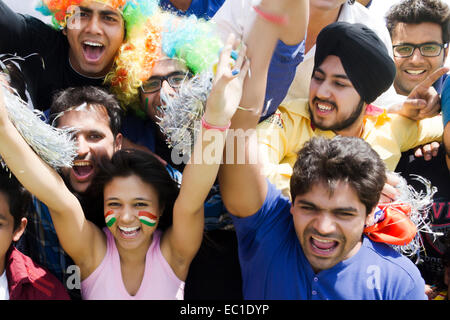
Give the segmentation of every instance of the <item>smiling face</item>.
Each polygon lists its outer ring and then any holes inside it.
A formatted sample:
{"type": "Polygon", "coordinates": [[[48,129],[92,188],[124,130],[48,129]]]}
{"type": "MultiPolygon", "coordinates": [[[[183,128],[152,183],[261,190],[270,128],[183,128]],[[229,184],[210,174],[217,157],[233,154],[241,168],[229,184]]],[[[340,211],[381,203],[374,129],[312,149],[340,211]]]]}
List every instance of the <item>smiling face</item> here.
{"type": "Polygon", "coordinates": [[[64,113],[58,120],[58,128],[69,127],[76,129],[75,137],[77,144],[77,155],[72,168],[63,168],[62,174],[71,186],[73,190],[80,193],[85,192],[91,183],[97,171],[97,165],[102,157],[106,157],[110,159],[115,151],[120,149],[122,136],[118,134],[115,139],[111,130],[108,115],[104,107],[96,106],[81,110],[71,110],[64,113]]]}
{"type": "Polygon", "coordinates": [[[145,182],[139,177],[135,175],[124,177],[115,177],[104,187],[104,207],[105,219],[109,229],[116,240],[117,246],[123,249],[135,249],[143,246],[148,247],[152,240],[153,233],[157,227],[160,214],[160,208],[157,191],[153,186],[145,182]]]}
{"type": "Polygon", "coordinates": [[[309,98],[309,107],[312,123],[317,127],[323,130],[332,130],[343,135],[348,135],[341,131],[355,132],[359,133],[365,109],[365,104],[363,104],[361,98],[349,79],[338,56],[329,55],[319,67],[314,70],[310,85],[309,98]]]}
{"type": "Polygon", "coordinates": [[[362,235],[366,219],[366,209],[363,203],[359,199],[356,192],[348,183],[342,182],[338,182],[331,196],[327,186],[322,183],[314,184],[310,191],[304,194],[295,197],[291,210],[293,217],[296,232],[304,253],[309,262],[316,273],[322,270],[328,269],[334,266],[338,263],[351,257],[358,252],[362,242],[362,235]]]}
{"type": "MultiPolygon", "coordinates": [[[[449,49],[443,49],[438,57],[423,57],[417,48],[410,57],[404,58],[394,57],[397,70],[394,86],[398,94],[407,96],[417,84],[421,82],[438,68],[443,66],[449,49]]],[[[392,44],[396,45],[408,43],[417,45],[419,44],[432,42],[442,44],[443,42],[441,25],[433,23],[427,22],[418,24],[398,23],[392,33],[392,44]]]]}
{"type": "Polygon", "coordinates": [[[109,6],[95,1],[84,1],[75,14],[70,19],[71,22],[64,31],[70,45],[69,54],[70,63],[77,72],[88,77],[103,77],[109,72],[113,64],[114,59],[124,39],[124,22],[120,11],[109,6]]]}
{"type": "MultiPolygon", "coordinates": [[[[160,93],[163,89],[168,95],[173,94],[177,91],[169,85],[168,81],[164,80],[161,85],[161,89],[155,92],[150,93],[146,93],[140,90],[141,105],[147,116],[155,122],[159,122],[158,117],[162,117],[161,110],[161,105],[162,105],[160,93]]],[[[181,74],[189,71],[185,64],[181,60],[175,59],[163,58],[156,63],[152,72],[152,76],[145,82],[151,82],[155,78],[162,76],[166,76],[174,74],[178,74],[180,81],[186,78],[181,74]]]]}

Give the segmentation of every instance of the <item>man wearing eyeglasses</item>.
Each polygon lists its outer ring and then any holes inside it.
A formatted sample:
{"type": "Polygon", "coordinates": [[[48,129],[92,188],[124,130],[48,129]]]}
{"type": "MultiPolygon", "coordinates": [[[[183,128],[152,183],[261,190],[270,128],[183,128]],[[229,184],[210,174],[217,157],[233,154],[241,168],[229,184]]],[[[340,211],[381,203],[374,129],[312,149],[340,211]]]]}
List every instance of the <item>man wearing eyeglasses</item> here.
{"type": "Polygon", "coordinates": [[[171,162],[171,150],[166,143],[166,138],[157,125],[159,121],[158,117],[162,117],[161,100],[161,90],[170,95],[175,93],[185,79],[193,77],[185,63],[180,60],[163,57],[157,61],[152,71],[152,76],[144,82],[139,89],[140,109],[135,111],[137,114],[129,113],[123,119],[123,124],[122,129],[124,136],[124,146],[143,150],[152,153],[156,156],[165,164],[169,163],[170,165],[178,170],[182,171],[184,165],[178,165],[171,162]]]}
{"type": "MultiPolygon", "coordinates": [[[[392,39],[394,58],[397,70],[394,86],[398,94],[408,96],[413,88],[440,67],[444,66],[448,51],[450,12],[447,4],[440,0],[406,0],[392,7],[387,16],[387,25],[392,39]]],[[[437,92],[441,93],[442,85],[447,75],[445,75],[437,81],[433,85],[437,92]]]]}
{"type": "MultiPolygon", "coordinates": [[[[387,17],[387,25],[392,37],[394,57],[397,71],[394,86],[398,94],[408,95],[413,87],[437,69],[444,65],[448,52],[448,44],[450,37],[450,8],[441,0],[406,0],[392,7],[387,17]]],[[[425,192],[426,186],[416,180],[414,175],[418,175],[430,181],[431,185],[437,188],[437,192],[433,196],[433,204],[429,214],[432,224],[432,231],[444,232],[443,236],[435,238],[430,234],[422,233],[421,237],[426,251],[420,258],[417,265],[426,283],[426,293],[429,299],[433,299],[442,287],[443,271],[441,264],[442,255],[445,248],[445,241],[450,232],[449,224],[450,220],[449,211],[450,198],[449,169],[446,162],[447,151],[449,147],[448,136],[450,132],[449,126],[444,126],[448,121],[448,114],[443,111],[449,109],[448,104],[444,102],[448,92],[442,95],[442,107],[444,118],[443,144],[433,143],[435,147],[425,150],[424,158],[412,156],[413,150],[403,153],[399,163],[396,169],[417,192],[425,192]]],[[[448,74],[445,74],[433,84],[434,89],[440,94],[444,92],[444,81],[448,74]]]]}

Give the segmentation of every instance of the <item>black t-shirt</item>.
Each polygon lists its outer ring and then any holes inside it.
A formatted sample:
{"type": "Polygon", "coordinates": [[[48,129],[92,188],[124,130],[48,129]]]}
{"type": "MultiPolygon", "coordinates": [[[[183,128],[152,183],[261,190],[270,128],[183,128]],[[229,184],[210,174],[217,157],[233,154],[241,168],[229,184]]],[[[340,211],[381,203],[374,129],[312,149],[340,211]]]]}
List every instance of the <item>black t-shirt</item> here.
{"type": "Polygon", "coordinates": [[[438,156],[427,162],[422,158],[418,158],[414,157],[413,150],[404,154],[395,171],[400,173],[416,191],[425,190],[425,186],[421,183],[413,179],[409,174],[415,174],[423,177],[430,181],[432,186],[436,187],[437,191],[433,198],[433,204],[429,212],[433,231],[438,231],[445,234],[434,239],[433,235],[422,233],[421,235],[426,251],[421,253],[421,260],[424,260],[418,266],[427,284],[439,284],[443,279],[443,269],[441,257],[446,247],[450,246],[450,173],[445,160],[445,150],[443,145],[440,145],[438,156]]]}
{"type": "Polygon", "coordinates": [[[81,75],[74,71],[70,65],[68,56],[69,50],[69,45],[66,37],[62,32],[55,29],[36,18],[26,15],[18,14],[14,12],[0,0],[0,43],[0,53],[5,53],[16,54],[23,57],[36,53],[40,56],[34,55],[29,57],[24,62],[20,63],[27,82],[27,88],[32,99],[33,104],[36,109],[45,110],[49,108],[51,103],[53,94],[58,91],[70,87],[91,85],[98,86],[102,86],[104,78],[98,79],[89,78],[81,75]]]}

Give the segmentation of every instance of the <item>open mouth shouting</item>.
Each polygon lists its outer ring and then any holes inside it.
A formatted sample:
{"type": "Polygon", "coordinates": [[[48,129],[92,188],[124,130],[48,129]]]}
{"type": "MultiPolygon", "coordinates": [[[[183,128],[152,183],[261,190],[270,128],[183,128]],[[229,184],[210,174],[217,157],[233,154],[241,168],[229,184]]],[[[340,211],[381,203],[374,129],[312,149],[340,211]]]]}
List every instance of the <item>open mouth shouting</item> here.
{"type": "Polygon", "coordinates": [[[313,254],[324,257],[330,256],[332,255],[339,244],[337,241],[329,239],[319,237],[315,236],[311,236],[310,240],[310,244],[311,250],[313,254]]]}
{"type": "Polygon", "coordinates": [[[94,166],[92,162],[93,161],[85,160],[75,160],[73,164],[72,171],[73,175],[79,182],[83,182],[84,181],[89,180],[94,173],[94,166]]]}
{"type": "Polygon", "coordinates": [[[102,43],[95,41],[83,41],[82,44],[84,58],[90,63],[95,63],[99,61],[103,55],[105,51],[105,47],[102,43]]]}

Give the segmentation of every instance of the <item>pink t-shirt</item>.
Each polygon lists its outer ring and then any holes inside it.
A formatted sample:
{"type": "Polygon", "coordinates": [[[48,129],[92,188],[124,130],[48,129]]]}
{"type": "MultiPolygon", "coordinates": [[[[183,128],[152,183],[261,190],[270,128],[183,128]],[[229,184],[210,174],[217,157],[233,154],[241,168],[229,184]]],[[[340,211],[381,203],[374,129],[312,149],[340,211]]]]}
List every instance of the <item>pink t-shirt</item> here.
{"type": "Polygon", "coordinates": [[[153,235],[153,239],[146,256],[145,269],[143,279],[140,287],[135,295],[131,296],[127,291],[123,282],[120,264],[120,259],[114,238],[108,228],[103,229],[107,237],[107,250],[104,259],[94,272],[81,282],[81,291],[83,300],[126,300],[130,299],[143,300],[183,300],[184,296],[184,282],[177,278],[170,266],[163,256],[160,249],[160,240],[162,232],[156,229],[153,235]]]}

